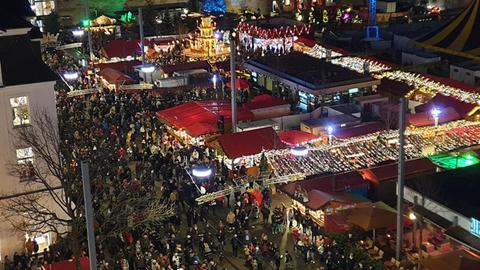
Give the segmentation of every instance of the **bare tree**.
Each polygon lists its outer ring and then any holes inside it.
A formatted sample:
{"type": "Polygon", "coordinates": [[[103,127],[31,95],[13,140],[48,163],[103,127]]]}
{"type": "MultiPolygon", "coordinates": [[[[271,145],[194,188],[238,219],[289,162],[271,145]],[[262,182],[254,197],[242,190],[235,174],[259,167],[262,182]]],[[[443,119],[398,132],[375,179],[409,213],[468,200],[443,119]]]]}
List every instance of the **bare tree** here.
{"type": "Polygon", "coordinates": [[[399,114],[397,106],[395,106],[391,104],[387,104],[380,107],[379,115],[382,120],[385,124],[387,130],[394,129],[398,128],[398,120],[399,114]]]}
{"type": "MultiPolygon", "coordinates": [[[[0,211],[4,218],[9,221],[17,231],[31,233],[40,233],[53,232],[65,239],[74,257],[78,259],[82,252],[81,245],[86,239],[84,206],[81,175],[79,168],[80,161],[68,141],[61,139],[56,121],[45,111],[36,111],[32,115],[32,125],[15,129],[12,135],[15,139],[14,145],[16,149],[20,148],[31,147],[34,154],[34,162],[27,162],[20,164],[10,164],[11,174],[24,180],[24,189],[20,193],[10,194],[1,194],[4,200],[0,201],[0,211]]],[[[108,205],[108,210],[95,209],[96,233],[102,242],[110,237],[114,237],[129,229],[134,229],[140,226],[149,227],[175,214],[174,208],[162,201],[159,195],[153,194],[149,196],[131,196],[125,194],[114,199],[97,196],[95,197],[108,205]],[[127,222],[134,217],[133,222],[127,222]]]]}

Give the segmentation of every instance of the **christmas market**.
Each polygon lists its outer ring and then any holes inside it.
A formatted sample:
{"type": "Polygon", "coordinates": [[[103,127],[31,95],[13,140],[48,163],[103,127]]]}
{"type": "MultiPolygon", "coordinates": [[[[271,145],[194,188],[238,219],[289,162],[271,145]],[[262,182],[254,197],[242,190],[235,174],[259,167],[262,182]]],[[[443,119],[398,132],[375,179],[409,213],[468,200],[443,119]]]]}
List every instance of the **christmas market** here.
{"type": "Polygon", "coordinates": [[[480,205],[478,200],[480,172],[480,98],[479,29],[480,0],[457,1],[343,0],[199,0],[108,0],[5,0],[0,9],[0,97],[1,105],[0,166],[0,269],[10,270],[180,270],[263,269],[372,270],[478,270],[480,263],[480,205]]]}

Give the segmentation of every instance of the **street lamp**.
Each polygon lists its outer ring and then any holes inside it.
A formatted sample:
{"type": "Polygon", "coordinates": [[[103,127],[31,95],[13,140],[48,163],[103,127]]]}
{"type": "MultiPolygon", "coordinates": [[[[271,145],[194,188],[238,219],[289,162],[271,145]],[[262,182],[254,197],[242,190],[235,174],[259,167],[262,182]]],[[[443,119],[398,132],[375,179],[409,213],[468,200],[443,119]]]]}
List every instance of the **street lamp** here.
{"type": "Polygon", "coordinates": [[[333,140],[333,128],[332,126],[328,126],[327,129],[328,139],[329,145],[331,145],[333,140]]]}
{"type": "Polygon", "coordinates": [[[198,178],[207,178],[211,176],[212,174],[212,169],[208,167],[196,167],[192,169],[192,175],[198,178]]]}
{"type": "Polygon", "coordinates": [[[214,90],[218,89],[217,88],[218,75],[216,74],[215,73],[212,77],[212,79],[214,90]]]}
{"type": "Polygon", "coordinates": [[[72,30],[72,32],[73,36],[79,38],[77,37],[82,37],[84,34],[84,30],[82,29],[76,29],[72,30]]]}
{"type": "Polygon", "coordinates": [[[147,82],[147,78],[148,74],[152,74],[151,75],[151,79],[152,83],[153,83],[153,74],[150,73],[152,73],[154,72],[156,68],[155,65],[151,64],[144,64],[140,67],[140,71],[145,74],[145,79],[144,77],[145,82],[147,82]]]}
{"type": "Polygon", "coordinates": [[[293,155],[298,157],[305,156],[307,155],[309,151],[307,147],[303,146],[297,146],[290,148],[290,153],[293,155]]]}
{"type": "Polygon", "coordinates": [[[155,71],[155,66],[153,65],[142,65],[140,68],[140,70],[144,73],[151,73],[155,71]]]}
{"type": "Polygon", "coordinates": [[[72,71],[68,71],[64,73],[63,76],[66,80],[70,81],[74,81],[78,79],[79,75],[78,76],[78,72],[72,71]]]}
{"type": "Polygon", "coordinates": [[[417,218],[414,212],[410,212],[408,217],[413,223],[412,240],[412,246],[415,247],[416,247],[416,240],[417,222],[417,218]]]}
{"type": "Polygon", "coordinates": [[[431,111],[431,114],[434,119],[435,123],[435,127],[439,126],[438,125],[439,119],[439,115],[440,117],[441,111],[439,109],[435,108],[434,107],[431,111]]]}

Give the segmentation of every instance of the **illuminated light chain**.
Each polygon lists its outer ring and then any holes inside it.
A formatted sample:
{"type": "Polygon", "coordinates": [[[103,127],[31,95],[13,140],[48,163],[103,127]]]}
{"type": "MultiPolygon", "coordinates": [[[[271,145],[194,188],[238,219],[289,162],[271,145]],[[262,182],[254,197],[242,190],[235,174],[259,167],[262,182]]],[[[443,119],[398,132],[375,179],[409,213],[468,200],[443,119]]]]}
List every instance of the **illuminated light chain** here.
{"type": "Polygon", "coordinates": [[[385,71],[390,69],[392,69],[384,64],[383,64],[376,61],[357,57],[345,56],[347,57],[343,57],[332,59],[332,63],[357,72],[360,73],[364,73],[364,65],[366,61],[369,65],[369,72],[374,73],[385,71]]]}
{"type": "MultiPolygon", "coordinates": [[[[342,54],[332,51],[332,57],[338,57],[333,59],[332,58],[332,63],[360,73],[364,73],[364,65],[366,60],[369,65],[370,73],[377,73],[373,75],[377,79],[387,78],[392,80],[399,81],[415,87],[415,89],[408,93],[407,97],[411,97],[414,92],[419,91],[432,97],[439,93],[440,93],[446,96],[451,96],[461,101],[472,104],[480,104],[480,93],[469,92],[461,89],[446,85],[423,76],[419,74],[397,70],[392,71],[391,68],[386,65],[373,60],[369,60],[359,57],[345,56],[341,58],[342,54]]],[[[317,45],[305,54],[321,59],[326,57],[326,48],[320,45],[317,45]]]]}
{"type": "MultiPolygon", "coordinates": [[[[307,52],[306,53],[306,54],[319,59],[322,59],[327,57],[327,51],[330,50],[326,48],[320,45],[317,44],[307,52]]],[[[331,57],[337,57],[342,56],[342,54],[332,50],[329,51],[331,51],[331,57]]]]}
{"type": "MultiPolygon", "coordinates": [[[[331,62],[336,65],[338,65],[360,73],[364,73],[364,66],[366,61],[369,65],[370,72],[374,73],[384,71],[392,69],[386,65],[373,60],[365,59],[360,57],[346,56],[342,56],[344,55],[335,51],[331,50],[331,57],[334,58],[331,62]]],[[[306,54],[319,59],[327,58],[326,52],[327,54],[328,49],[318,44],[313,47],[313,48],[306,52],[306,54]]]]}
{"type": "Polygon", "coordinates": [[[237,27],[237,32],[246,33],[253,37],[260,38],[269,39],[278,38],[282,38],[295,36],[306,35],[311,33],[312,29],[311,25],[299,25],[284,27],[283,26],[279,28],[273,29],[265,29],[261,27],[251,24],[247,22],[240,22],[237,27]]]}
{"type": "Polygon", "coordinates": [[[377,79],[386,78],[406,83],[409,85],[413,86],[418,90],[429,95],[434,96],[438,93],[440,93],[446,96],[451,96],[457,99],[466,103],[474,104],[478,104],[480,100],[480,94],[466,91],[461,89],[449,86],[425,77],[420,74],[411,73],[397,70],[398,71],[390,71],[381,73],[377,75],[377,79]]]}
{"type": "MultiPolygon", "coordinates": [[[[278,150],[266,152],[266,155],[274,171],[277,176],[286,175],[296,172],[306,173],[306,176],[324,173],[340,173],[369,167],[388,160],[395,161],[398,157],[398,131],[392,130],[390,131],[383,131],[367,135],[344,140],[338,140],[332,145],[328,145],[315,148],[310,148],[309,154],[304,157],[292,157],[288,150],[278,150]]],[[[419,158],[424,155],[423,150],[434,145],[434,153],[447,152],[460,148],[478,144],[480,140],[480,124],[463,120],[460,120],[437,126],[421,127],[409,127],[406,132],[406,153],[407,159],[419,158]]]]}

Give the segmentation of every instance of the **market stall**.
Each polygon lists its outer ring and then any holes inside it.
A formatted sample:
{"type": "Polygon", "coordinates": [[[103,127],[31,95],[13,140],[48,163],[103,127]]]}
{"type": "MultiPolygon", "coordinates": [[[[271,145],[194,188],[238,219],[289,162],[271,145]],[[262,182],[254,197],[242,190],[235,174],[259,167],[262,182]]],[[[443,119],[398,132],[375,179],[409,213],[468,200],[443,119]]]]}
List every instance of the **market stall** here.
{"type": "Polygon", "coordinates": [[[253,49],[254,50],[260,49],[265,50],[269,49],[275,51],[288,53],[293,48],[294,42],[299,36],[309,36],[311,33],[313,28],[309,25],[304,24],[300,22],[284,18],[277,17],[279,18],[240,22],[237,27],[237,31],[239,34],[239,39],[242,45],[253,49]]]}
{"type": "Polygon", "coordinates": [[[228,167],[233,168],[239,165],[244,165],[247,167],[251,167],[260,164],[261,154],[266,151],[286,149],[286,145],[282,142],[275,131],[272,127],[268,127],[264,128],[256,129],[242,132],[221,135],[216,139],[220,147],[219,151],[223,157],[228,167]]]}
{"type": "MultiPolygon", "coordinates": [[[[179,138],[182,142],[191,144],[202,145],[206,143],[210,137],[218,136],[221,132],[219,125],[219,119],[223,119],[224,129],[228,129],[228,123],[230,123],[232,115],[230,102],[222,100],[206,100],[190,102],[177,106],[160,111],[156,113],[157,117],[167,125],[169,132],[179,138]]],[[[238,121],[251,121],[253,118],[253,114],[246,110],[239,108],[237,114],[238,121]]]]}

